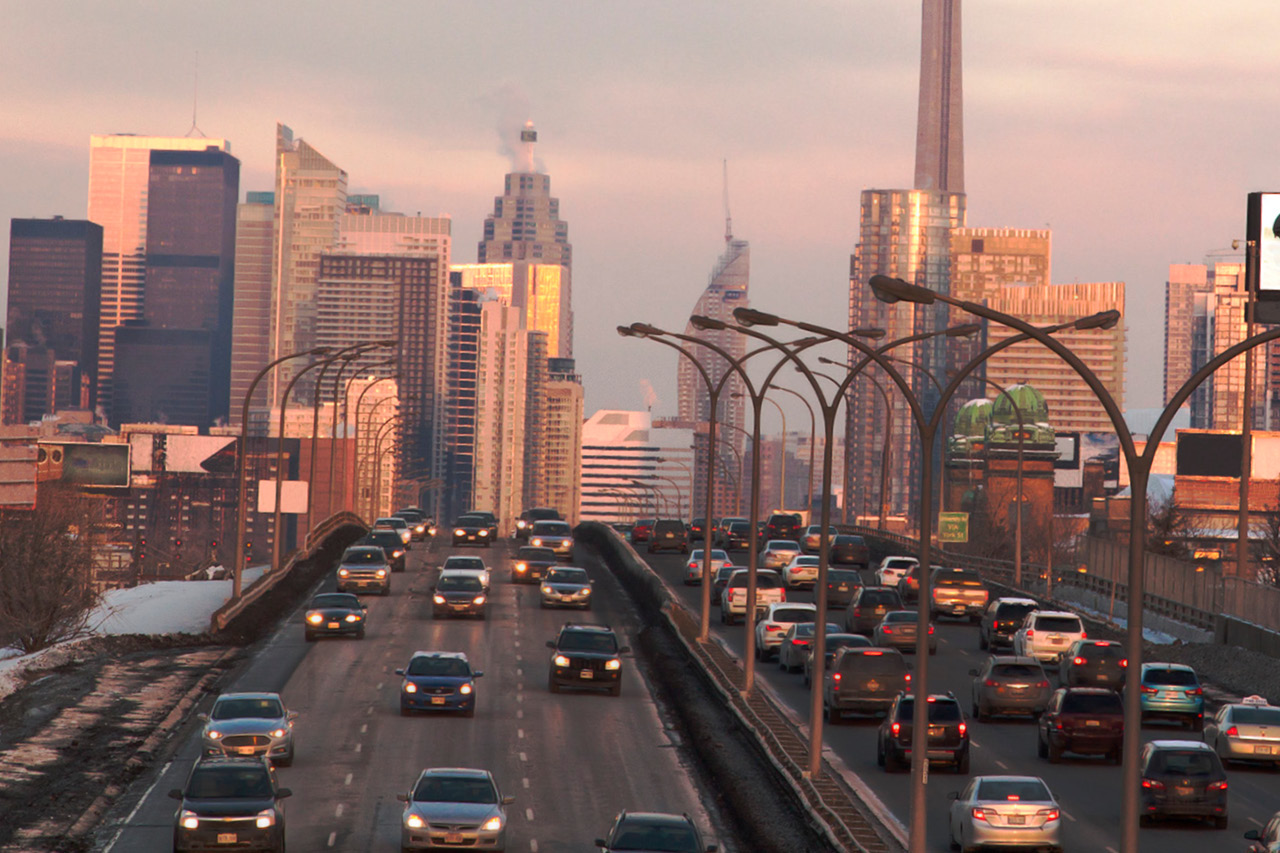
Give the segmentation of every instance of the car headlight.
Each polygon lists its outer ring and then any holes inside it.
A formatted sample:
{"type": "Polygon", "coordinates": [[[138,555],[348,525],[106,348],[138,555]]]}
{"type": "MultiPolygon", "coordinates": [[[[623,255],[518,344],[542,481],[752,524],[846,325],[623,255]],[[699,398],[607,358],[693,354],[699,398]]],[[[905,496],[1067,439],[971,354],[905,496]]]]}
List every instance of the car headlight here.
{"type": "Polygon", "coordinates": [[[485,596],[481,595],[473,598],[473,604],[479,605],[483,605],[485,602],[485,596]]]}
{"type": "Polygon", "coordinates": [[[437,531],[436,527],[433,526],[429,528],[429,534],[433,536],[435,535],[437,531]]]}
{"type": "Polygon", "coordinates": [[[314,625],[322,624],[323,616],[321,613],[312,613],[308,613],[306,617],[306,621],[314,625]]]}
{"type": "Polygon", "coordinates": [[[548,585],[541,586],[541,592],[544,594],[551,594],[554,592],[553,588],[548,585]]]}
{"type": "Polygon", "coordinates": [[[579,596],[588,596],[592,593],[590,588],[583,588],[579,590],[575,593],[579,596]]]}
{"type": "Polygon", "coordinates": [[[404,555],[404,551],[400,550],[395,550],[397,551],[393,551],[392,556],[394,558],[398,558],[404,555]]]}
{"type": "Polygon", "coordinates": [[[516,563],[516,572],[525,572],[527,569],[527,563],[516,563]]]}
{"type": "Polygon", "coordinates": [[[220,732],[215,729],[211,729],[206,732],[206,737],[212,740],[217,740],[222,736],[220,732]]]}
{"type": "Polygon", "coordinates": [[[542,538],[535,538],[531,540],[531,544],[536,547],[537,547],[542,545],[542,538]]]}
{"type": "Polygon", "coordinates": [[[622,664],[620,659],[615,658],[606,662],[605,669],[611,671],[620,670],[622,664]]]}
{"type": "Polygon", "coordinates": [[[473,691],[473,686],[470,684],[462,684],[459,689],[459,692],[463,695],[470,695],[473,691]]]}
{"type": "Polygon", "coordinates": [[[403,685],[403,691],[407,693],[416,693],[418,689],[417,685],[414,683],[406,681],[403,685]]]}
{"type": "Polygon", "coordinates": [[[344,578],[348,577],[350,573],[348,569],[344,568],[340,568],[338,571],[338,576],[344,578]]]}
{"type": "Polygon", "coordinates": [[[199,819],[195,812],[188,810],[183,810],[180,815],[179,820],[180,826],[185,829],[193,830],[199,828],[199,819]]]}
{"type": "Polygon", "coordinates": [[[274,809],[264,809],[256,815],[255,823],[256,827],[261,829],[270,827],[274,825],[276,821],[276,815],[274,809]]]}
{"type": "Polygon", "coordinates": [[[406,816],[405,821],[406,826],[410,828],[423,828],[426,824],[419,815],[412,813],[406,816]]]}
{"type": "Polygon", "coordinates": [[[386,576],[387,570],[383,568],[379,568],[376,572],[377,577],[381,578],[386,576]]]}
{"type": "Polygon", "coordinates": [[[517,529],[524,529],[528,526],[526,521],[522,520],[517,520],[517,529]]]}
{"type": "Polygon", "coordinates": [[[270,732],[270,735],[274,738],[282,738],[287,734],[287,730],[283,728],[278,728],[270,732]]]}
{"type": "Polygon", "coordinates": [[[425,533],[425,526],[421,524],[415,525],[414,532],[421,533],[425,533]]]}
{"type": "Polygon", "coordinates": [[[479,535],[482,536],[488,536],[489,534],[488,528],[483,530],[479,531],[479,535]]]}
{"type": "Polygon", "coordinates": [[[560,667],[566,667],[570,665],[569,657],[557,654],[553,659],[554,665],[560,667]]]}
{"type": "Polygon", "coordinates": [[[466,531],[462,528],[458,528],[454,530],[454,536],[462,536],[466,535],[466,531]]]}
{"type": "Polygon", "coordinates": [[[494,816],[484,823],[481,828],[485,831],[497,831],[501,829],[503,822],[501,816],[494,816]]]}
{"type": "Polygon", "coordinates": [[[433,595],[433,602],[436,604],[442,605],[446,603],[446,599],[441,595],[433,595]]]}
{"type": "Polygon", "coordinates": [[[345,618],[345,622],[352,623],[357,622],[361,620],[362,616],[358,614],[353,613],[349,614],[345,618]]]}

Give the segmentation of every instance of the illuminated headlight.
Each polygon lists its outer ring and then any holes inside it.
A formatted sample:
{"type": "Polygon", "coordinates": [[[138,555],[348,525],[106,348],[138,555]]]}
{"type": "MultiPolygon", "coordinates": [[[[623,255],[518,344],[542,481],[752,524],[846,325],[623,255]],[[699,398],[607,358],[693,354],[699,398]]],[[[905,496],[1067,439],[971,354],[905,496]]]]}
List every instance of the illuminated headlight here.
{"type": "Polygon", "coordinates": [[[530,543],[534,546],[542,546],[542,538],[533,538],[530,543]]]}
{"type": "Polygon", "coordinates": [[[606,662],[605,669],[612,671],[619,670],[621,667],[621,660],[615,658],[606,662]]]}
{"type": "Polygon", "coordinates": [[[562,667],[566,667],[570,665],[570,661],[568,657],[563,655],[556,655],[553,660],[555,666],[562,667]]]}
{"type": "Polygon", "coordinates": [[[525,529],[528,525],[525,520],[517,520],[517,529],[525,529]]]}
{"type": "Polygon", "coordinates": [[[376,576],[380,578],[385,577],[387,573],[387,569],[379,568],[376,572],[376,576]]]}
{"type": "Polygon", "coordinates": [[[418,814],[410,814],[406,817],[405,822],[406,826],[410,828],[423,828],[426,824],[418,814]]]}
{"type": "Polygon", "coordinates": [[[429,528],[429,534],[433,536],[435,535],[437,531],[436,527],[433,526],[429,528]]]}
{"type": "Polygon", "coordinates": [[[502,827],[502,818],[499,816],[495,816],[486,821],[481,828],[486,831],[499,831],[502,827]]]}
{"type": "Polygon", "coordinates": [[[403,685],[404,692],[409,693],[416,693],[418,689],[416,684],[406,681],[403,685]]]}
{"type": "Polygon", "coordinates": [[[348,614],[345,618],[345,622],[352,623],[360,621],[362,617],[361,615],[352,613],[353,614],[348,614]]]}
{"type": "Polygon", "coordinates": [[[211,729],[206,733],[206,737],[212,740],[216,740],[221,737],[221,733],[217,730],[211,729]]]}
{"type": "Polygon", "coordinates": [[[398,558],[404,555],[404,550],[397,550],[392,552],[392,558],[398,558]]]}
{"type": "Polygon", "coordinates": [[[348,569],[344,568],[340,568],[338,571],[338,576],[344,578],[348,577],[350,573],[348,569]]]}
{"type": "Polygon", "coordinates": [[[473,604],[479,605],[483,605],[485,602],[485,596],[481,595],[473,598],[473,604]]]}
{"type": "Polygon", "coordinates": [[[446,599],[441,595],[433,595],[433,602],[436,604],[442,605],[446,603],[446,599]]]}
{"type": "Polygon", "coordinates": [[[548,585],[541,586],[541,592],[544,594],[549,595],[554,593],[554,589],[548,585]]]}
{"type": "Polygon", "coordinates": [[[584,588],[577,591],[575,595],[582,596],[588,596],[592,593],[590,588],[584,588]]]}
{"type": "Polygon", "coordinates": [[[287,734],[287,730],[283,728],[279,728],[270,732],[271,737],[276,738],[283,738],[287,734]]]}
{"type": "Polygon", "coordinates": [[[187,810],[182,810],[179,821],[182,828],[192,830],[199,828],[199,820],[197,816],[194,812],[187,810]]]}
{"type": "Polygon", "coordinates": [[[459,692],[463,695],[470,695],[473,691],[473,686],[470,684],[462,684],[459,689],[459,692]]]}
{"type": "Polygon", "coordinates": [[[314,625],[318,625],[322,623],[323,619],[323,615],[320,613],[313,612],[307,614],[306,621],[314,625]]]}
{"type": "Polygon", "coordinates": [[[480,531],[478,535],[483,536],[488,536],[489,534],[489,530],[485,529],[480,531]]]}
{"type": "Polygon", "coordinates": [[[256,827],[262,829],[268,828],[274,825],[276,821],[276,817],[274,809],[265,809],[256,815],[255,823],[256,827]]]}
{"type": "Polygon", "coordinates": [[[420,524],[414,526],[414,532],[421,534],[425,532],[425,525],[420,524]]]}
{"type": "Polygon", "coordinates": [[[467,532],[463,529],[459,528],[454,530],[454,536],[465,536],[467,532]]]}
{"type": "Polygon", "coordinates": [[[527,571],[527,564],[523,563],[516,563],[516,572],[523,572],[527,571]]]}

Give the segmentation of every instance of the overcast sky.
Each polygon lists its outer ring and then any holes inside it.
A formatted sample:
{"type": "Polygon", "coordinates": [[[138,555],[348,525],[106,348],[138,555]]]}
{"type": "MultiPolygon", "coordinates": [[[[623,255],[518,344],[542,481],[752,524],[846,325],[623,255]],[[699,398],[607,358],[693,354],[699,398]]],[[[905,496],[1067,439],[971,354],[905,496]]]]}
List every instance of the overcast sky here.
{"type": "MultiPolygon", "coordinates": [[[[674,412],[674,353],[651,343],[620,340],[613,327],[638,320],[681,329],[723,246],[722,159],[728,158],[734,235],[752,244],[751,302],[757,307],[843,328],[847,317],[849,256],[856,240],[859,192],[911,186],[919,63],[920,3],[907,0],[676,2],[406,2],[32,3],[6,0],[0,38],[0,217],[86,216],[90,133],[185,134],[191,126],[193,78],[199,66],[199,129],[229,140],[242,165],[241,191],[272,188],[274,122],[281,121],[349,172],[351,192],[378,192],[389,210],[453,217],[454,262],[474,262],[481,226],[509,168],[499,130],[532,119],[539,129],[538,161],[550,177],[574,248],[575,350],[591,410],[643,407],[646,380],[657,390],[656,414],[674,412]]],[[[1271,0],[1133,2],[1129,0],[971,0],[963,6],[965,156],[969,226],[1052,228],[1054,282],[1123,280],[1128,285],[1128,406],[1160,405],[1164,284],[1169,263],[1198,263],[1243,235],[1247,192],[1280,189],[1276,141],[1280,136],[1280,5],[1271,0]]]]}

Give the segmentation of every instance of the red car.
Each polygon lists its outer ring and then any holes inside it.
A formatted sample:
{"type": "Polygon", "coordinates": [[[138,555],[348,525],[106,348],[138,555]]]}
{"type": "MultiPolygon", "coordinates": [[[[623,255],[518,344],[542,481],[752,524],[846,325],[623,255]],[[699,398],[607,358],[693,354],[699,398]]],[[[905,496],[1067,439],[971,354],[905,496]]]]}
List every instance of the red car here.
{"type": "Polygon", "coordinates": [[[651,538],[655,519],[641,519],[636,521],[631,531],[631,541],[635,543],[648,542],[651,538]]]}

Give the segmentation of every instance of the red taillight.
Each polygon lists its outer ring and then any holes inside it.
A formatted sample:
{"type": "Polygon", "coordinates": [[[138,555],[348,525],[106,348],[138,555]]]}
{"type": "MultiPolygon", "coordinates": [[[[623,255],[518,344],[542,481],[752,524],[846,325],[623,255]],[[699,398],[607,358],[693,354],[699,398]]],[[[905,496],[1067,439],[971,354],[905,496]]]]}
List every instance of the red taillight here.
{"type": "Polygon", "coordinates": [[[858,607],[853,608],[853,613],[854,617],[861,617],[861,609],[862,608],[858,607]]]}
{"type": "Polygon", "coordinates": [[[1034,636],[1034,629],[1028,629],[1025,635],[1026,639],[1032,639],[1034,636]]]}
{"type": "Polygon", "coordinates": [[[986,812],[987,810],[983,808],[978,808],[976,807],[972,809],[972,817],[976,820],[985,822],[987,819],[986,812]]]}
{"type": "Polygon", "coordinates": [[[766,631],[775,633],[785,630],[781,625],[768,624],[764,627],[766,631]]]}
{"type": "Polygon", "coordinates": [[[1239,733],[1237,727],[1233,725],[1227,729],[1225,733],[1227,737],[1238,737],[1239,733]]]}
{"type": "Polygon", "coordinates": [[[1045,680],[1037,683],[1035,687],[1042,688],[1046,688],[1050,687],[1049,681],[1045,680]]]}
{"type": "Polygon", "coordinates": [[[1158,689],[1154,687],[1148,685],[1142,684],[1140,687],[1140,691],[1145,694],[1153,694],[1158,692],[1158,689]]]}
{"type": "Polygon", "coordinates": [[[1086,663],[1087,662],[1085,658],[1078,656],[1073,659],[1073,664],[1078,666],[1086,663]]]}
{"type": "Polygon", "coordinates": [[[786,593],[785,589],[780,591],[780,601],[784,602],[787,600],[786,593]]]}
{"type": "Polygon", "coordinates": [[[896,737],[900,734],[901,728],[901,723],[895,722],[891,724],[891,731],[893,736],[896,737]]]}
{"type": "Polygon", "coordinates": [[[1081,634],[1081,639],[1087,639],[1087,631],[1082,631],[1081,634]]]}
{"type": "Polygon", "coordinates": [[[928,630],[928,634],[933,634],[934,632],[934,627],[933,625],[929,625],[928,630]]]}
{"type": "Polygon", "coordinates": [[[809,641],[804,639],[798,638],[793,638],[792,644],[796,646],[807,646],[809,643],[809,641]]]}
{"type": "Polygon", "coordinates": [[[892,628],[886,627],[882,627],[881,630],[883,634],[892,634],[893,632],[892,628]]]}
{"type": "Polygon", "coordinates": [[[1037,812],[1037,816],[1043,817],[1046,822],[1051,821],[1057,821],[1060,817],[1060,813],[1058,809],[1042,809],[1037,812]]]}
{"type": "Polygon", "coordinates": [[[1158,780],[1143,778],[1141,787],[1154,790],[1163,790],[1165,787],[1164,783],[1158,780]]]}
{"type": "Polygon", "coordinates": [[[986,679],[983,684],[987,687],[995,687],[1000,686],[998,682],[992,679],[986,679]]]}
{"type": "Polygon", "coordinates": [[[1128,664],[1128,660],[1126,659],[1121,659],[1118,665],[1122,668],[1127,668],[1128,664]]]}
{"type": "Polygon", "coordinates": [[[1210,783],[1206,788],[1211,791],[1226,790],[1228,789],[1228,784],[1227,780],[1221,780],[1210,783]]]}
{"type": "Polygon", "coordinates": [[[837,672],[838,673],[834,673],[832,677],[834,681],[838,683],[841,679],[842,678],[841,673],[837,672]]]}
{"type": "Polygon", "coordinates": [[[1197,696],[1202,695],[1203,691],[1201,687],[1196,687],[1185,691],[1187,696],[1197,696]]]}
{"type": "Polygon", "coordinates": [[[967,725],[964,721],[959,724],[959,732],[961,736],[965,735],[967,731],[967,725]]]}
{"type": "Polygon", "coordinates": [[[904,673],[904,678],[905,682],[909,684],[912,678],[912,676],[910,672],[906,672],[908,673],[904,673]]]}

